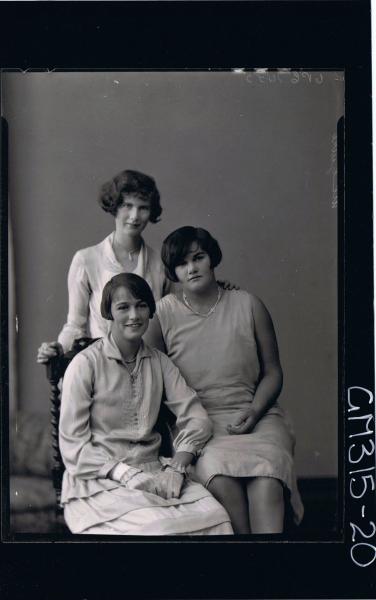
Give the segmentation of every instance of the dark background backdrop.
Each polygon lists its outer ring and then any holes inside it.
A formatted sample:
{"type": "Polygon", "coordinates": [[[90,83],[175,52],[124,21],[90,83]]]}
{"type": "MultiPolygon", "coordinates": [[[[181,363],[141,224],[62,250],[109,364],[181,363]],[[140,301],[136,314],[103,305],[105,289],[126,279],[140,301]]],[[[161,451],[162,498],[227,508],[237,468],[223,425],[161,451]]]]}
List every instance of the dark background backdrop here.
{"type": "Polygon", "coordinates": [[[337,369],[337,261],[336,146],[335,137],[338,118],[343,114],[344,84],[341,72],[311,72],[299,73],[174,72],[20,73],[3,74],[3,113],[9,124],[9,198],[14,251],[15,311],[19,322],[16,337],[18,393],[13,395],[14,406],[48,412],[48,387],[43,366],[35,364],[36,351],[41,341],[56,339],[67,314],[66,275],[75,250],[100,242],[113,228],[112,218],[101,210],[96,201],[100,184],[124,168],[133,168],[153,175],[161,192],[163,211],[161,223],[148,226],[144,239],[158,251],[165,236],[175,228],[188,224],[205,227],[219,240],[225,257],[217,273],[261,297],[272,314],[278,336],[285,381],[281,401],[293,419],[297,436],[296,466],[299,476],[332,476],[337,474],[337,434],[338,412],[337,369]]]}
{"type": "MultiPolygon", "coordinates": [[[[374,386],[372,224],[372,171],[370,2],[366,0],[302,1],[287,2],[73,2],[0,2],[1,24],[0,48],[1,66],[9,68],[129,68],[185,68],[251,66],[293,66],[297,68],[346,68],[346,182],[345,236],[340,238],[340,331],[343,344],[340,349],[341,400],[348,385],[360,384],[371,390],[374,386]]],[[[342,488],[346,495],[344,543],[239,543],[181,544],[163,543],[160,549],[157,544],[38,544],[37,551],[35,544],[3,544],[1,590],[3,599],[32,597],[48,600],[53,596],[60,599],[106,598],[130,589],[134,598],[243,597],[295,598],[314,597],[373,598],[375,594],[374,569],[356,567],[350,557],[351,536],[350,519],[359,523],[359,505],[349,494],[349,479],[342,460],[342,488]]],[[[6,206],[3,202],[1,282],[4,290],[7,282],[6,249],[6,206]]],[[[340,450],[349,433],[344,423],[344,402],[340,402],[340,450]]],[[[3,399],[7,397],[7,354],[2,353],[3,399]]],[[[3,431],[3,457],[7,455],[7,427],[3,431]]],[[[6,327],[2,331],[2,349],[7,348],[6,327]]],[[[2,296],[2,317],[6,318],[6,301],[2,296]]],[[[7,422],[7,402],[2,407],[3,420],[7,422]]],[[[6,458],[2,466],[6,484],[6,458]]],[[[3,199],[7,198],[3,181],[3,199]]]]}

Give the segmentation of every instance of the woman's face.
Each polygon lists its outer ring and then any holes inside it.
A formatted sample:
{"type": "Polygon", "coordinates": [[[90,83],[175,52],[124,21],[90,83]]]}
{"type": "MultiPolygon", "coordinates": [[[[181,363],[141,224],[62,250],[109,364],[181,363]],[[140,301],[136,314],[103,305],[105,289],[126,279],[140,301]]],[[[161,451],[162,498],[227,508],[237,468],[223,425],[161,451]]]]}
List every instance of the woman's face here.
{"type": "Polygon", "coordinates": [[[111,310],[113,318],[113,331],[128,341],[135,341],[141,338],[147,329],[149,322],[150,310],[148,304],[143,300],[135,298],[126,287],[122,286],[115,289],[112,297],[111,310]]]}
{"type": "Polygon", "coordinates": [[[127,195],[124,197],[123,204],[118,209],[116,216],[115,215],[116,230],[129,236],[136,237],[140,236],[148,223],[150,218],[150,201],[138,198],[137,196],[127,195]]]}
{"type": "Polygon", "coordinates": [[[175,273],[178,280],[183,286],[184,291],[201,292],[212,283],[215,278],[213,269],[211,267],[211,263],[210,258],[206,251],[201,249],[197,242],[193,242],[188,252],[180,264],[175,269],[175,273]]]}

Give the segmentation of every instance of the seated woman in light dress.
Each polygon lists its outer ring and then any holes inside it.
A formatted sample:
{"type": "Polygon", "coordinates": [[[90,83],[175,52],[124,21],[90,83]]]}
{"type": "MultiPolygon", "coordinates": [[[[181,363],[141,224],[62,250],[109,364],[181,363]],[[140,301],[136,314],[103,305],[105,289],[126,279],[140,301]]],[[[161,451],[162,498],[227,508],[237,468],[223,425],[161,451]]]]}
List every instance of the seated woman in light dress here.
{"type": "Polygon", "coordinates": [[[101,314],[100,306],[103,287],[111,277],[122,272],[132,272],[144,278],[150,286],[157,301],[170,290],[170,283],[166,278],[159,254],[144,242],[142,234],[149,222],[154,223],[158,222],[162,211],[159,192],[153,178],[140,172],[132,170],[124,170],[102,186],[99,201],[101,208],[114,217],[115,230],[98,244],[78,251],[74,256],[69,270],[68,279],[69,308],[67,321],[59,335],[57,341],[42,343],[38,351],[37,362],[45,363],[57,354],[70,350],[75,339],[83,337],[100,337],[106,335],[109,329],[108,322],[101,314]]]}
{"type": "Polygon", "coordinates": [[[60,424],[60,449],[66,469],[64,473],[61,500],[67,525],[73,533],[88,534],[175,535],[196,535],[229,534],[233,532],[227,513],[204,487],[186,477],[186,469],[212,435],[211,422],[196,395],[167,356],[145,344],[142,338],[155,311],[155,300],[147,282],[135,274],[120,274],[113,277],[104,287],[101,305],[101,314],[111,325],[109,333],[75,356],[67,369],[63,384],[60,424]],[[179,433],[175,440],[176,453],[173,459],[159,457],[161,436],[155,429],[163,392],[166,397],[166,404],[176,416],[179,433]]]}
{"type": "Polygon", "coordinates": [[[162,256],[168,277],[173,281],[182,283],[179,293],[167,295],[157,303],[158,319],[154,318],[150,332],[149,342],[164,349],[183,375],[189,385],[196,390],[202,403],[212,420],[214,436],[209,440],[191,472],[219,501],[228,511],[235,533],[282,533],[284,524],[284,495],[288,496],[296,522],[301,522],[303,508],[297,488],[293,460],[294,436],[290,425],[277,401],[282,385],[282,375],[276,338],[271,318],[263,303],[256,296],[241,290],[224,291],[217,285],[214,270],[221,260],[222,254],[217,242],[204,228],[182,227],[169,235],[163,243],[162,256]]]}

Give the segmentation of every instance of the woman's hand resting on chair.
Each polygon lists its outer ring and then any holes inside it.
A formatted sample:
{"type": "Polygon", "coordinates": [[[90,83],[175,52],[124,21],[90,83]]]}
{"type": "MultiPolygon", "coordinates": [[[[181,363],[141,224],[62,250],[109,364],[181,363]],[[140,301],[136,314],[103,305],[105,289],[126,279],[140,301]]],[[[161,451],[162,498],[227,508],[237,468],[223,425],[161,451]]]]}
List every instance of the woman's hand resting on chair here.
{"type": "Polygon", "coordinates": [[[48,363],[50,359],[58,355],[62,355],[64,352],[62,345],[56,341],[51,342],[43,342],[38,350],[37,357],[37,363],[43,364],[48,363]]]}

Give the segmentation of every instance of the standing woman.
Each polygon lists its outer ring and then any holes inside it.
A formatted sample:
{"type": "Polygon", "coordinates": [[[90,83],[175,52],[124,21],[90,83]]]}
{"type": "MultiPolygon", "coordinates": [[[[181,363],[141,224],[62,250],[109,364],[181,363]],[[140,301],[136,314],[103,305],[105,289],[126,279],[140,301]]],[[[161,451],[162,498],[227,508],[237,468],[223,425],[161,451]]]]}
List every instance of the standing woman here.
{"type": "Polygon", "coordinates": [[[115,221],[115,230],[98,244],[78,251],[74,256],[69,270],[68,279],[69,309],[67,321],[58,337],[58,341],[43,343],[38,351],[37,362],[44,363],[57,354],[70,349],[75,339],[87,336],[96,338],[106,335],[108,331],[108,322],[101,316],[100,309],[101,295],[105,284],[115,275],[122,272],[132,272],[144,278],[152,289],[155,299],[159,299],[169,291],[170,283],[165,277],[162,263],[158,254],[143,241],[142,233],[149,222],[157,223],[161,214],[160,195],[153,178],[135,170],[125,170],[103,185],[99,199],[99,203],[103,210],[111,214],[115,221]]]}
{"type": "Polygon", "coordinates": [[[273,323],[265,306],[257,297],[242,290],[223,290],[217,284],[214,271],[223,256],[217,242],[204,228],[182,227],[169,235],[163,243],[162,258],[170,281],[179,281],[182,288],[178,293],[167,295],[157,303],[157,319],[153,319],[149,341],[163,349],[158,343],[162,336],[167,354],[179,369],[190,387],[196,390],[213,423],[213,436],[206,445],[193,470],[196,478],[203,483],[227,510],[235,533],[282,533],[284,524],[284,496],[288,497],[294,513],[295,522],[299,523],[303,514],[303,508],[297,488],[293,461],[294,435],[282,409],[277,401],[282,385],[282,375],[273,323]]]}

